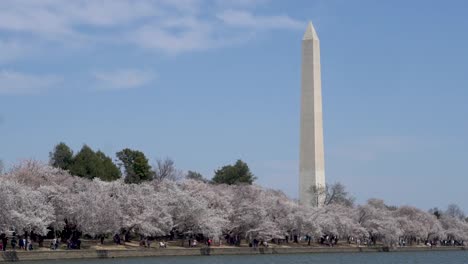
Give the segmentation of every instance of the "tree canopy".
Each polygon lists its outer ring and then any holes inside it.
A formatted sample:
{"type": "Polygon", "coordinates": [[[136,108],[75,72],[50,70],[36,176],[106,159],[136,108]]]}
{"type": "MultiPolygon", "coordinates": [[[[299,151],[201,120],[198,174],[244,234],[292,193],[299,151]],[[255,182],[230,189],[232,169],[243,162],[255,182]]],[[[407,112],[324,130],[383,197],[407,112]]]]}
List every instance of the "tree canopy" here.
{"type": "Polygon", "coordinates": [[[352,195],[350,195],[345,186],[338,182],[331,184],[327,184],[323,187],[318,187],[312,186],[310,190],[312,197],[312,201],[309,203],[314,206],[319,205],[319,206],[335,204],[339,204],[344,206],[351,207],[354,205],[355,199],[352,195]]]}
{"type": "Polygon", "coordinates": [[[137,150],[133,150],[126,148],[116,153],[117,158],[121,161],[120,165],[124,167],[125,173],[125,182],[128,183],[136,183],[136,184],[151,180],[153,179],[153,172],[151,171],[151,167],[148,160],[143,152],[137,150]]]}
{"type": "Polygon", "coordinates": [[[91,179],[96,178],[106,181],[112,181],[117,179],[121,177],[121,173],[117,166],[113,163],[111,159],[102,152],[101,151],[95,152],[88,146],[84,145],[80,151],[73,157],[73,162],[69,170],[71,174],[85,178],[91,179]]]}
{"type": "MultiPolygon", "coordinates": [[[[92,236],[121,233],[131,234],[135,237],[146,236],[167,236],[176,234],[180,237],[199,235],[215,240],[234,237],[251,241],[255,239],[264,241],[307,236],[318,242],[326,238],[337,237],[344,243],[363,243],[370,245],[382,244],[388,246],[395,246],[404,241],[409,244],[419,241],[440,242],[454,240],[459,242],[468,240],[468,222],[459,217],[465,213],[457,206],[451,206],[443,212],[439,219],[431,213],[409,206],[390,206],[380,199],[370,199],[366,204],[346,206],[339,202],[317,207],[304,206],[289,198],[283,192],[263,188],[257,185],[241,184],[237,185],[211,184],[195,180],[172,181],[165,179],[161,181],[146,181],[139,184],[125,184],[123,180],[105,182],[98,179],[91,180],[79,177],[73,177],[66,171],[32,161],[26,161],[15,166],[0,178],[0,233],[10,230],[34,231],[37,235],[47,235],[50,226],[56,230],[64,230],[66,225],[73,225],[81,234],[92,236]]],[[[335,192],[345,194],[344,188],[336,187],[335,192]]],[[[66,232],[60,232],[64,239],[69,239],[66,232]]],[[[334,198],[329,200],[341,201],[334,198]]]]}
{"type": "Polygon", "coordinates": [[[228,184],[228,185],[244,183],[248,184],[252,184],[256,179],[256,178],[251,172],[247,164],[241,160],[237,160],[237,162],[233,165],[228,165],[224,166],[220,169],[215,171],[215,175],[212,180],[213,183],[220,184],[228,184]]]}
{"type": "Polygon", "coordinates": [[[176,169],[173,159],[167,158],[163,160],[162,159],[158,159],[155,166],[154,167],[154,180],[161,181],[165,179],[171,180],[175,181],[180,179],[182,174],[183,173],[176,169]]]}
{"type": "Polygon", "coordinates": [[[203,176],[203,175],[197,172],[193,171],[191,171],[189,170],[186,175],[185,177],[186,179],[190,179],[192,180],[206,182],[206,180],[203,176]]]}
{"type": "Polygon", "coordinates": [[[50,161],[50,165],[54,167],[59,168],[66,170],[70,169],[70,168],[73,163],[73,152],[70,147],[65,144],[64,142],[61,142],[55,146],[53,151],[49,153],[50,161]]]}
{"type": "Polygon", "coordinates": [[[103,167],[102,168],[103,174],[97,177],[101,179],[101,180],[108,181],[112,181],[120,178],[121,176],[121,172],[119,168],[114,164],[111,158],[107,156],[101,151],[96,151],[96,155],[99,161],[99,166],[103,167]]]}

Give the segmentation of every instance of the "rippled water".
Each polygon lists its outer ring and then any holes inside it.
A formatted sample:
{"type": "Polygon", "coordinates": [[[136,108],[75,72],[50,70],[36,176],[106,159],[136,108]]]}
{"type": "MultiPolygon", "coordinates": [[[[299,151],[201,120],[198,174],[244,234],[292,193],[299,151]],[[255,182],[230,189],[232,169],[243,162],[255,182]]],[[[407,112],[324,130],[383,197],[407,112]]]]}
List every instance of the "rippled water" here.
{"type": "Polygon", "coordinates": [[[92,264],[158,264],[189,264],[193,263],[214,264],[232,264],[236,263],[247,264],[287,264],[291,263],[298,264],[324,263],[329,264],[349,264],[353,263],[366,264],[459,264],[468,264],[468,251],[444,251],[442,252],[401,252],[379,253],[335,253],[313,254],[274,255],[213,256],[169,257],[135,258],[109,259],[83,260],[72,260],[23,262],[23,263],[40,264],[56,264],[60,263],[69,264],[79,264],[83,263],[92,264]]]}

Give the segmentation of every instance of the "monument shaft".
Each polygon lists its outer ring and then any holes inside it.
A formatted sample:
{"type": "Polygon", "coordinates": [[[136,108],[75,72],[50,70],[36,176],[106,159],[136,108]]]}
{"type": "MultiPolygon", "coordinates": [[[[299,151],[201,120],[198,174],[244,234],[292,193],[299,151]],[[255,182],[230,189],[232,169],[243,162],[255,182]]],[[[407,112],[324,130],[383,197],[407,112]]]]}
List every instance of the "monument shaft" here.
{"type": "Polygon", "coordinates": [[[321,79],[320,50],[319,39],[313,26],[310,22],[303,37],[302,46],[302,77],[301,100],[301,117],[300,140],[300,167],[299,190],[299,199],[301,204],[307,205],[320,206],[325,198],[323,192],[316,192],[325,186],[324,148],[323,137],[322,104],[321,79]]]}

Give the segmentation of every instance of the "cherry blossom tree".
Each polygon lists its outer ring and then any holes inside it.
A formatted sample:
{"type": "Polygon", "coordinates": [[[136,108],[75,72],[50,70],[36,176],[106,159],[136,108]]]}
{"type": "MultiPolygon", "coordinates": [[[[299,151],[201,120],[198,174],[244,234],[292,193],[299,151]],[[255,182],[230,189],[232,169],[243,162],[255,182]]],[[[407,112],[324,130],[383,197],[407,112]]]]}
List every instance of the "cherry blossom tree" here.
{"type": "Polygon", "coordinates": [[[209,188],[201,189],[204,183],[195,181],[189,181],[194,184],[201,184],[192,189],[188,188],[186,183],[180,185],[175,182],[169,180],[165,180],[156,184],[156,191],[160,192],[165,203],[172,218],[174,231],[187,237],[191,237],[193,235],[202,234],[207,237],[219,239],[222,234],[222,229],[227,224],[223,214],[218,214],[214,207],[216,203],[206,199],[206,197],[215,197],[209,188]]]}
{"type": "Polygon", "coordinates": [[[367,237],[367,233],[365,229],[358,222],[356,218],[356,210],[352,208],[345,205],[337,204],[334,204],[321,208],[317,211],[318,215],[317,220],[322,231],[322,235],[334,235],[341,239],[344,238],[348,240],[351,238],[362,238],[367,237]]]}
{"type": "Polygon", "coordinates": [[[278,225],[273,220],[270,208],[273,206],[271,196],[261,188],[255,185],[239,185],[235,186],[232,186],[234,194],[232,202],[233,209],[231,214],[229,216],[229,224],[228,234],[249,239],[256,239],[269,240],[275,238],[284,238],[284,235],[278,225]]]}
{"type": "Polygon", "coordinates": [[[402,206],[392,213],[393,214],[398,223],[401,230],[403,234],[403,238],[411,243],[414,241],[420,242],[421,241],[428,241],[440,238],[444,235],[442,227],[440,223],[434,215],[424,211],[418,209],[414,207],[406,206],[402,206]]]}
{"type": "Polygon", "coordinates": [[[23,186],[16,181],[3,178],[0,178],[0,207],[0,231],[8,231],[29,232],[33,231],[38,234],[45,235],[47,232],[47,228],[54,220],[53,207],[49,204],[41,193],[26,186],[23,186]]]}
{"type": "Polygon", "coordinates": [[[365,205],[353,206],[353,200],[340,184],[328,190],[328,202],[321,208],[300,205],[282,192],[248,184],[212,184],[199,180],[188,179],[177,181],[162,178],[137,184],[126,183],[121,179],[109,183],[97,179],[91,180],[73,176],[68,172],[37,161],[26,160],[16,165],[6,173],[0,175],[0,232],[15,230],[19,232],[33,232],[44,236],[50,228],[58,232],[64,240],[82,234],[93,236],[122,233],[126,236],[159,236],[176,235],[188,238],[201,235],[217,241],[225,237],[240,239],[267,241],[292,238],[298,243],[300,237],[307,236],[309,242],[328,236],[340,241],[369,240],[374,246],[381,243],[387,246],[396,246],[399,242],[432,241],[440,240],[457,241],[468,240],[468,225],[459,207],[451,206],[447,211],[435,214],[407,206],[396,207],[386,205],[383,200],[371,199],[365,205]]]}
{"type": "Polygon", "coordinates": [[[395,246],[398,242],[402,234],[402,230],[400,228],[398,223],[391,213],[388,207],[382,200],[376,199],[371,199],[364,205],[358,207],[358,213],[357,218],[359,223],[366,229],[368,233],[372,243],[375,245],[378,240],[381,240],[385,245],[390,246],[395,246]]]}
{"type": "Polygon", "coordinates": [[[464,220],[457,217],[453,217],[449,215],[442,215],[441,219],[440,217],[440,222],[444,230],[446,237],[447,240],[460,240],[467,241],[468,239],[468,223],[464,220]]]}
{"type": "Polygon", "coordinates": [[[122,182],[114,182],[111,186],[112,192],[108,191],[107,193],[116,201],[119,207],[120,213],[115,216],[118,225],[124,232],[126,234],[134,233],[146,236],[158,236],[167,235],[170,231],[173,224],[166,204],[162,194],[154,191],[153,186],[148,183],[139,184],[125,184],[122,182]]]}

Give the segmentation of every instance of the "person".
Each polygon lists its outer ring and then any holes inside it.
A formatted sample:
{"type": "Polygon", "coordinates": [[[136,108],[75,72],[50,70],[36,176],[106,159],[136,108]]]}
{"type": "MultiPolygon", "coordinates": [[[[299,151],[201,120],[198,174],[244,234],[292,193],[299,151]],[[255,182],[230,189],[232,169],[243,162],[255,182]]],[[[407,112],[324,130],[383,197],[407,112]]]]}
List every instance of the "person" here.
{"type": "Polygon", "coordinates": [[[121,244],[121,240],[119,234],[115,234],[114,238],[114,242],[119,245],[121,244]]]}
{"type": "Polygon", "coordinates": [[[104,237],[103,234],[100,238],[100,242],[102,246],[104,243],[104,237]]]}
{"type": "Polygon", "coordinates": [[[56,250],[58,247],[58,239],[56,238],[54,238],[51,243],[51,248],[52,250],[56,250]]]}
{"type": "Polygon", "coordinates": [[[13,237],[11,241],[11,246],[14,251],[16,248],[17,241],[15,237],[13,237]]]}
{"type": "Polygon", "coordinates": [[[197,246],[197,241],[195,238],[192,243],[192,246],[195,247],[197,246]]]}
{"type": "Polygon", "coordinates": [[[165,243],[162,241],[159,242],[159,247],[162,248],[166,248],[167,247],[166,243],[165,243]]]}
{"type": "Polygon", "coordinates": [[[55,237],[51,242],[50,245],[50,249],[53,250],[54,250],[55,244],[55,239],[56,241],[55,237]]]}
{"type": "Polygon", "coordinates": [[[151,248],[151,243],[150,239],[146,238],[146,242],[147,248],[151,248]]]}
{"type": "Polygon", "coordinates": [[[2,241],[2,250],[5,251],[6,251],[7,244],[8,240],[7,236],[4,234],[3,234],[1,239],[2,241]]]}
{"type": "Polygon", "coordinates": [[[21,251],[24,247],[24,242],[22,238],[20,238],[19,241],[18,246],[19,244],[19,248],[21,251]]]}

